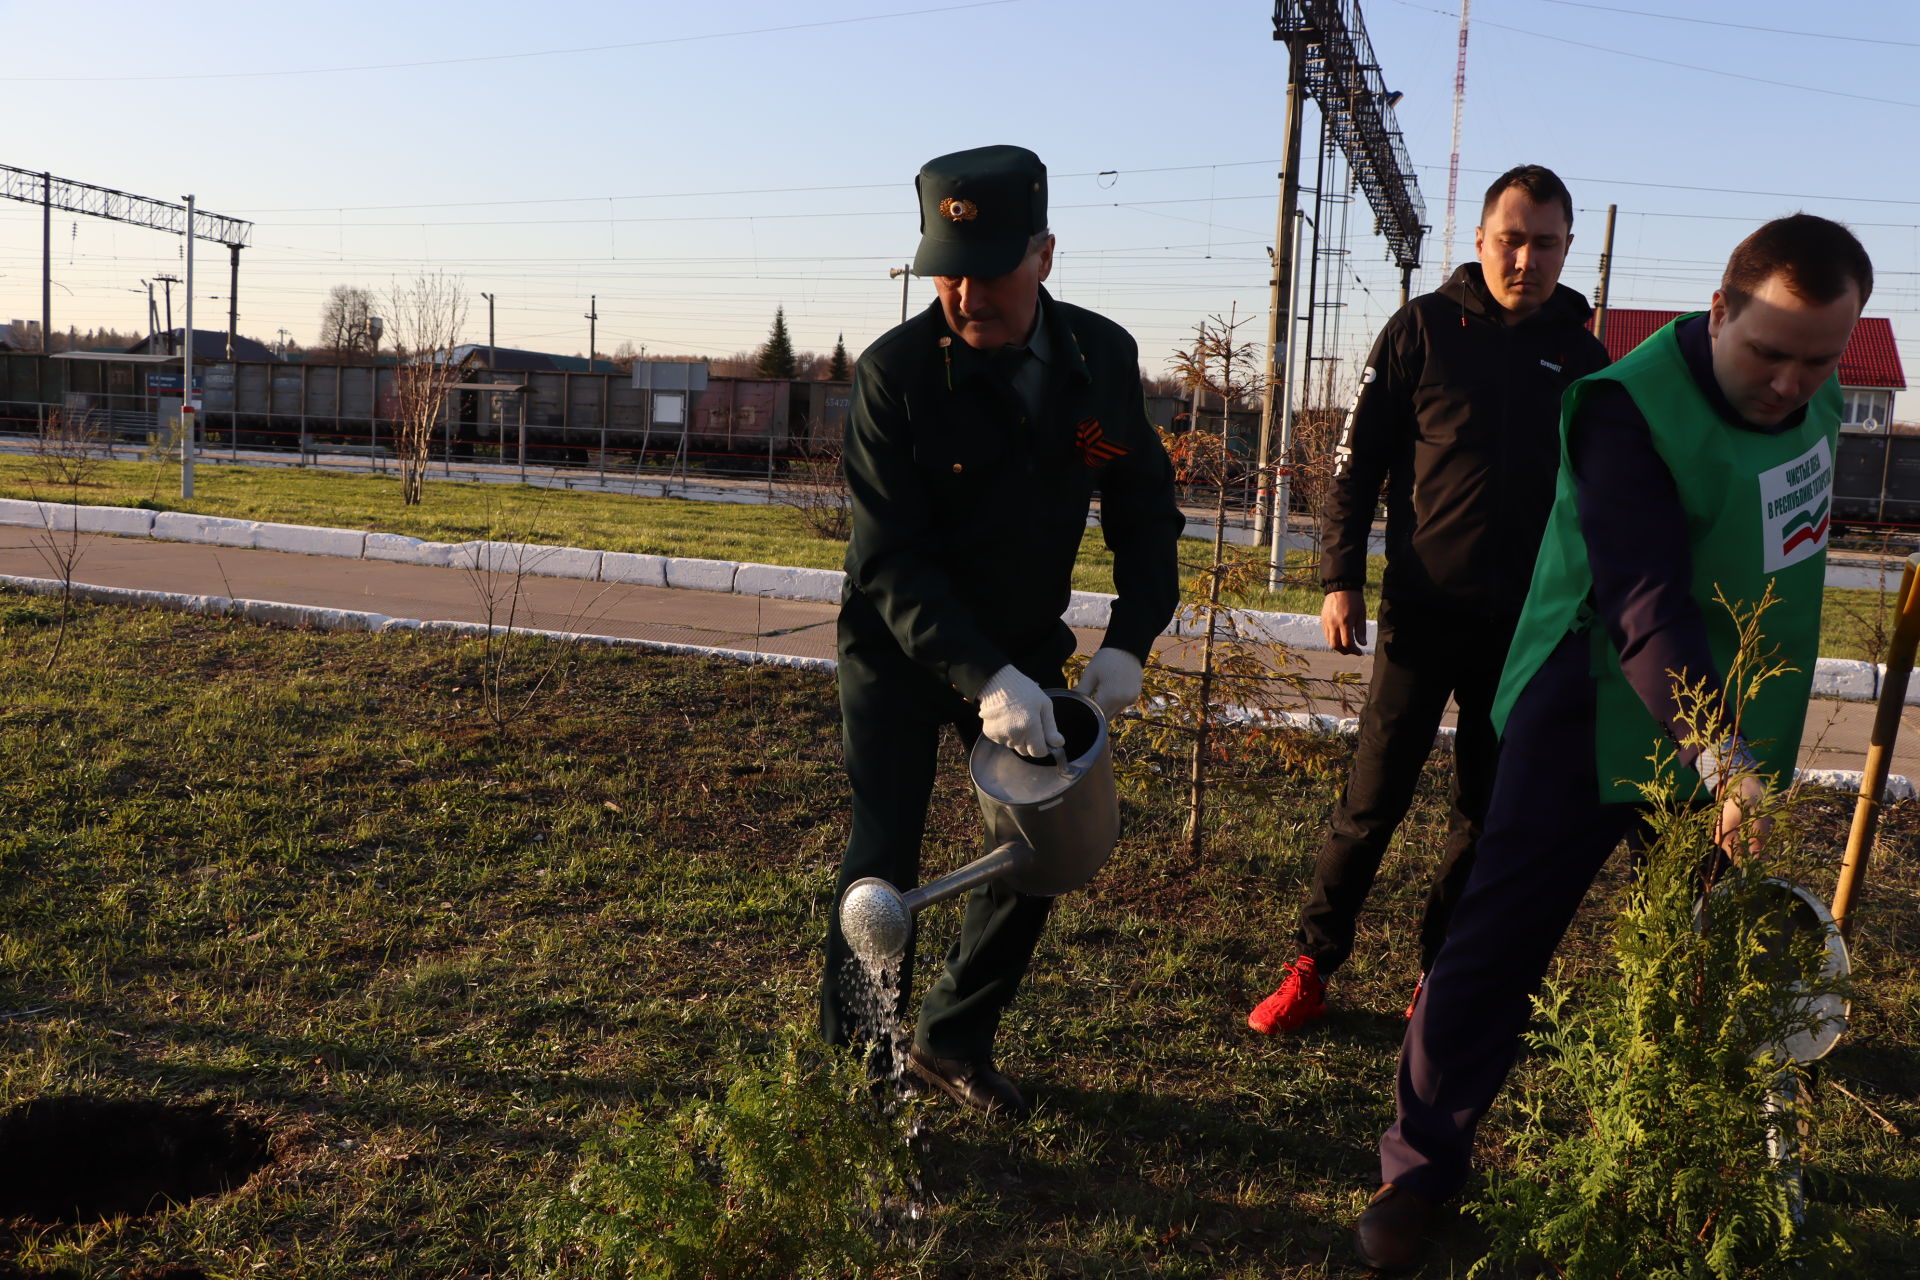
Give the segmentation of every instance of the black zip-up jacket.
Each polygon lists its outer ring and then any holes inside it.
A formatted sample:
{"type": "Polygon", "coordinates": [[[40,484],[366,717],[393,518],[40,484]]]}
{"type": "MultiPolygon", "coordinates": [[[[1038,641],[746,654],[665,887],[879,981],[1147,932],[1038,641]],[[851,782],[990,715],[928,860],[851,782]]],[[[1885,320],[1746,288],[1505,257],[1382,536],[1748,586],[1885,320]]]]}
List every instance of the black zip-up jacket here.
{"type": "Polygon", "coordinates": [[[1461,265],[1439,291],[1413,299],[1390,319],[1375,342],[1337,457],[1337,475],[1322,519],[1322,587],[1328,592],[1363,586],[1367,538],[1383,483],[1387,491],[1385,598],[1500,616],[1519,614],[1552,503],[1558,463],[1560,399],[1566,386],[1608,364],[1604,346],[1583,327],[1592,310],[1580,294],[1562,284],[1535,314],[1512,326],[1487,291],[1479,262],[1461,265]]]}
{"type": "Polygon", "coordinates": [[[907,657],[970,700],[1012,658],[1055,645],[1060,659],[1072,652],[1073,639],[1062,620],[1093,491],[1101,492],[1101,528],[1112,555],[1116,594],[1105,642],[1144,660],[1179,601],[1177,543],[1185,521],[1175,503],[1171,465],[1145,412],[1135,342],[1119,325],[1095,313],[1053,300],[1041,291],[1053,367],[1034,421],[992,356],[969,347],[950,332],[938,303],[879,338],[856,363],[842,458],[854,505],[840,627],[842,655],[850,641],[892,640],[907,657]]]}

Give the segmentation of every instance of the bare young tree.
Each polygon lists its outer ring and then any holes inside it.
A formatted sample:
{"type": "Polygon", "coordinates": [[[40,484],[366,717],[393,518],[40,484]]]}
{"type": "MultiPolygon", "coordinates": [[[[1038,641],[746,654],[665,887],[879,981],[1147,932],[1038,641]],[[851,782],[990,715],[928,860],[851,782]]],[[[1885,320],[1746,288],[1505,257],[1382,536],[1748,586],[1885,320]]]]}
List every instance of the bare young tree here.
{"type": "Polygon", "coordinates": [[[375,315],[375,298],[368,289],[348,285],[337,285],[332,288],[324,305],[320,330],[319,347],[330,351],[339,359],[349,362],[370,358],[378,346],[381,322],[375,315]]]}
{"type": "MultiPolygon", "coordinates": [[[[1315,677],[1289,646],[1275,639],[1233,602],[1264,595],[1265,556],[1229,546],[1225,539],[1228,494],[1245,467],[1228,446],[1227,414],[1207,415],[1214,429],[1198,427],[1178,436],[1161,432],[1179,469],[1216,499],[1210,552],[1184,586],[1178,614],[1182,631],[1198,643],[1152,654],[1143,673],[1144,704],[1140,714],[1120,721],[1117,737],[1131,741],[1146,758],[1168,762],[1184,756],[1187,790],[1186,856],[1197,860],[1204,852],[1210,796],[1222,787],[1253,788],[1264,778],[1322,769],[1326,750],[1320,738],[1284,729],[1286,711],[1324,691],[1345,704],[1352,676],[1315,677]]],[[[1199,326],[1193,345],[1171,360],[1183,388],[1209,410],[1245,401],[1260,391],[1255,345],[1236,341],[1237,318],[1212,317],[1199,326]]]]}
{"type": "Polygon", "coordinates": [[[815,537],[843,542],[850,537],[852,524],[852,500],[837,447],[831,452],[793,460],[783,479],[774,489],[774,502],[797,512],[803,524],[815,537]]]}
{"type": "Polygon", "coordinates": [[[111,452],[112,436],[101,415],[89,410],[56,410],[49,414],[33,443],[34,467],[41,482],[74,490],[94,484],[105,455],[111,452]]]}
{"type": "Polygon", "coordinates": [[[396,451],[400,461],[403,503],[414,506],[421,502],[434,429],[445,409],[449,389],[461,379],[462,370],[452,357],[466,319],[467,297],[460,283],[443,272],[433,272],[395,285],[387,301],[387,328],[398,363],[392,388],[396,407],[396,451]]]}

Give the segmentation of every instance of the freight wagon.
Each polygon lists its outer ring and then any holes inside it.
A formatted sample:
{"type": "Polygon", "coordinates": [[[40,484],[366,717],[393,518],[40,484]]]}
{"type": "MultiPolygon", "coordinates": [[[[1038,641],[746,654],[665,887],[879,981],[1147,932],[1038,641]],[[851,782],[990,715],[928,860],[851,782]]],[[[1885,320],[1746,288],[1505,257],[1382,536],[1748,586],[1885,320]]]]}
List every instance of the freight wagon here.
{"type": "MultiPolygon", "coordinates": [[[[684,454],[691,469],[759,471],[800,458],[836,456],[850,400],[849,383],[712,377],[704,390],[674,394],[638,390],[630,373],[607,371],[506,371],[475,368],[467,380],[524,388],[512,397],[471,390],[451,392],[446,423],[435,457],[476,458],[517,456],[523,405],[528,460],[551,464],[633,466],[644,453],[666,458],[684,454]]],[[[393,366],[289,363],[215,360],[194,365],[206,442],[249,449],[391,451],[394,432],[393,366]]],[[[88,421],[117,439],[140,444],[159,431],[179,409],[180,360],[92,353],[49,357],[36,353],[0,352],[0,432],[32,434],[53,411],[88,421]]]]}

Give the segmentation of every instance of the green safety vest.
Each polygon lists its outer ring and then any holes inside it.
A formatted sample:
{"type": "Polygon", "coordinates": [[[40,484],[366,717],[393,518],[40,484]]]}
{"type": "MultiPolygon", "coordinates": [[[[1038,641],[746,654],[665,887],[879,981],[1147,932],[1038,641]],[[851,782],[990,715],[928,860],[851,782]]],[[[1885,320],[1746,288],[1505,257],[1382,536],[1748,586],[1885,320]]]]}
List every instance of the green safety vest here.
{"type": "MultiPolygon", "coordinates": [[[[1580,525],[1567,437],[1569,427],[1596,383],[1623,385],[1649,425],[1653,444],[1672,474],[1686,518],[1693,569],[1692,595],[1704,618],[1715,668],[1725,678],[1739,644],[1732,617],[1715,596],[1752,607],[1772,583],[1776,603],[1760,618],[1761,648],[1792,669],[1743,699],[1740,689],[1727,688],[1730,713],[1765,775],[1776,784],[1792,777],[1817,653],[1841,394],[1833,377],[1816,392],[1801,425],[1771,436],[1731,426],[1714,410],[1685,362],[1676,334],[1676,319],[1613,365],[1572,385],[1562,401],[1561,456],[1555,499],[1524,608],[1507,659],[1493,710],[1495,729],[1502,733],[1519,694],[1569,632],[1587,630],[1593,638],[1590,671],[1596,682],[1596,757],[1601,802],[1638,802],[1657,772],[1652,759],[1668,737],[1626,680],[1612,638],[1592,614],[1592,574],[1580,525]]],[[[1698,783],[1698,774],[1686,769],[1675,778],[1683,795],[1698,783]]]]}

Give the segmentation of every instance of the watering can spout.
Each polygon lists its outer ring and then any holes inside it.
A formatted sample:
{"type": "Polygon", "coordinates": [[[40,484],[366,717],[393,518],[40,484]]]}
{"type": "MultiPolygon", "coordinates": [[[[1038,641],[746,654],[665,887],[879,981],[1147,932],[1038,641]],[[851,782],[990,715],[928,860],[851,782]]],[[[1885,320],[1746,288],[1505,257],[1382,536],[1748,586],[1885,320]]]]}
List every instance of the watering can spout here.
{"type": "Polygon", "coordinates": [[[1036,858],[1033,849],[1019,841],[1007,841],[980,858],[904,894],[882,878],[867,877],[847,887],[838,910],[842,930],[853,952],[869,965],[882,966],[905,954],[911,936],[912,916],[929,906],[957,897],[978,886],[1030,867],[1036,858]]]}

